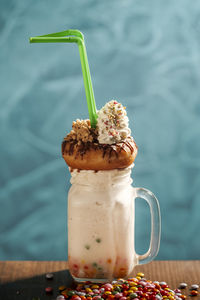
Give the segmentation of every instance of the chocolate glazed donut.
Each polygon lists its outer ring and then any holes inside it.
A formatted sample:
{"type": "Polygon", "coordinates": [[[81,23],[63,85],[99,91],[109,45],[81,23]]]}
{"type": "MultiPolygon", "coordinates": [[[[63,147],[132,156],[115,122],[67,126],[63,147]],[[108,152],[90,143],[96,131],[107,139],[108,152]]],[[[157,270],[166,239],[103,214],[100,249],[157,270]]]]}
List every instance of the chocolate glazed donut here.
{"type": "Polygon", "coordinates": [[[68,166],[73,169],[88,170],[108,170],[125,168],[131,165],[134,161],[137,154],[137,146],[133,138],[129,137],[125,141],[115,144],[100,144],[97,142],[83,142],[79,143],[75,140],[64,140],[62,144],[62,155],[68,166]]]}

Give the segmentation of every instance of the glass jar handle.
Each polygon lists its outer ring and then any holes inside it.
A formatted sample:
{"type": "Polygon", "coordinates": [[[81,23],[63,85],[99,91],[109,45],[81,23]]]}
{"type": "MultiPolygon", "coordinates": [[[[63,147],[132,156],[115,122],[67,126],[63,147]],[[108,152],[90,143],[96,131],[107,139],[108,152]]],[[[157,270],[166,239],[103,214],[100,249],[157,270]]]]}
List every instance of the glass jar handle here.
{"type": "Polygon", "coordinates": [[[148,204],[150,208],[151,216],[151,232],[150,245],[148,250],[145,254],[139,255],[137,255],[138,260],[138,264],[145,264],[153,260],[156,256],[159,250],[160,243],[161,225],[161,220],[159,203],[157,199],[154,194],[150,191],[146,189],[142,188],[134,188],[134,193],[136,198],[141,198],[147,201],[148,204]]]}

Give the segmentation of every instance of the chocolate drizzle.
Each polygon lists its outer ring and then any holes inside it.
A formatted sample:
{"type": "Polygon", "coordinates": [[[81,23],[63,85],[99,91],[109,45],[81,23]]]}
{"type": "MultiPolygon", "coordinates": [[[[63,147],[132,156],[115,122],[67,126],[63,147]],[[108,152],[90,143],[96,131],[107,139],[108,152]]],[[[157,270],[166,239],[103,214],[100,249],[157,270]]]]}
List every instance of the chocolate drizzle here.
{"type": "MultiPolygon", "coordinates": [[[[79,173],[84,170],[80,169],[74,169],[70,167],[69,169],[70,173],[74,173],[72,172],[77,171],[79,173]]],[[[90,170],[94,172],[94,173],[98,173],[100,171],[98,170],[90,170]]]]}
{"type": "Polygon", "coordinates": [[[116,152],[112,149],[112,146],[109,150],[109,160],[111,157],[112,151],[116,152]]]}
{"type": "Polygon", "coordinates": [[[103,147],[103,153],[102,157],[104,158],[106,154],[107,149],[105,144],[104,146],[103,144],[102,149],[103,147]]]}
{"type": "Polygon", "coordinates": [[[75,143],[73,142],[74,143],[70,143],[69,151],[69,155],[73,155],[75,143]]]}
{"type": "Polygon", "coordinates": [[[62,156],[64,154],[65,148],[67,141],[65,139],[62,143],[62,156]]]}
{"type": "Polygon", "coordinates": [[[132,145],[127,141],[126,144],[126,146],[128,146],[131,152],[131,155],[134,151],[134,149],[132,145]]]}
{"type": "Polygon", "coordinates": [[[129,138],[125,141],[121,142],[117,144],[100,144],[97,142],[89,142],[83,143],[83,142],[79,144],[77,141],[73,140],[68,141],[64,140],[62,144],[62,155],[66,154],[65,153],[70,155],[70,156],[74,154],[74,150],[76,153],[75,158],[77,158],[80,154],[83,159],[84,154],[91,149],[96,150],[94,151],[100,150],[102,151],[102,155],[103,159],[107,154],[109,159],[111,158],[113,151],[117,159],[120,152],[123,151],[127,152],[128,148],[131,152],[131,155],[134,151],[134,146],[137,147],[133,139],[129,138]]]}

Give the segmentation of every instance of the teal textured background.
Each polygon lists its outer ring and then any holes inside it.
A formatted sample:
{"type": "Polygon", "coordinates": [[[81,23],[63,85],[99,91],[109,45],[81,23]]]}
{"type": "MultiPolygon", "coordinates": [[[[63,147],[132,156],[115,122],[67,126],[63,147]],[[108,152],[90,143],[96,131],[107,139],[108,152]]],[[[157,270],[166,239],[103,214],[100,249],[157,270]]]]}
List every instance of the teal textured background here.
{"type": "MultiPolygon", "coordinates": [[[[70,129],[72,121],[78,118],[88,118],[87,109],[78,50],[77,45],[67,44],[29,44],[28,37],[74,28],[84,32],[97,105],[98,109],[113,98],[123,103],[127,108],[131,129],[139,148],[139,152],[133,172],[134,185],[146,187],[155,193],[160,202],[162,217],[162,238],[158,259],[200,259],[199,217],[200,205],[199,187],[200,182],[200,2],[188,0],[167,1],[161,0],[155,1],[136,0],[94,1],[89,0],[55,1],[0,0],[0,79],[1,85],[0,108],[0,254],[0,260],[34,259],[41,260],[67,260],[67,194],[70,176],[66,166],[61,157],[61,143],[63,138],[70,129]]],[[[147,248],[149,239],[149,213],[146,206],[138,199],[136,224],[137,230],[137,251],[142,252],[147,248]]]]}

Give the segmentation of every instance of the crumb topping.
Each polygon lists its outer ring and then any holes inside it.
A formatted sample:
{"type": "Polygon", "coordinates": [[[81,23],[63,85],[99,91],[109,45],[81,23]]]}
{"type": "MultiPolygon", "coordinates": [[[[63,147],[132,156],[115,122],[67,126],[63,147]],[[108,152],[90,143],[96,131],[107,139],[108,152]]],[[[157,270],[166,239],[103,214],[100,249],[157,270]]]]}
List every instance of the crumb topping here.
{"type": "Polygon", "coordinates": [[[81,142],[85,143],[90,142],[94,142],[97,140],[98,130],[93,128],[91,128],[90,120],[81,120],[77,119],[76,121],[73,121],[72,125],[72,129],[70,133],[64,138],[64,140],[69,141],[75,140],[78,141],[78,144],[81,144],[81,142]]]}

